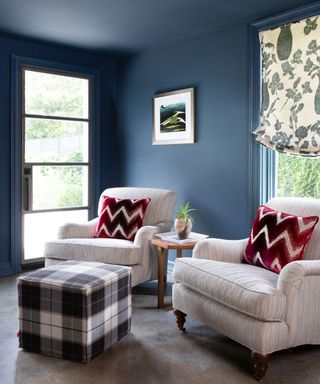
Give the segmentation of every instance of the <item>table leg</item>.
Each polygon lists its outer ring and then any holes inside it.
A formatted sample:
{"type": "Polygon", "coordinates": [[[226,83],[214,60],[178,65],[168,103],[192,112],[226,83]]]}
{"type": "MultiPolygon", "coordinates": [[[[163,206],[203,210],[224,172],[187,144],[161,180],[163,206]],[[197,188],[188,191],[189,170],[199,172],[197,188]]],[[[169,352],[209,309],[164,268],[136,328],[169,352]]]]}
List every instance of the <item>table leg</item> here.
{"type": "Polygon", "coordinates": [[[158,247],[158,308],[163,308],[164,306],[164,273],[165,255],[165,251],[162,247],[158,247]]]}
{"type": "Polygon", "coordinates": [[[176,256],[177,258],[181,258],[182,256],[182,249],[177,249],[177,253],[176,256]]]}

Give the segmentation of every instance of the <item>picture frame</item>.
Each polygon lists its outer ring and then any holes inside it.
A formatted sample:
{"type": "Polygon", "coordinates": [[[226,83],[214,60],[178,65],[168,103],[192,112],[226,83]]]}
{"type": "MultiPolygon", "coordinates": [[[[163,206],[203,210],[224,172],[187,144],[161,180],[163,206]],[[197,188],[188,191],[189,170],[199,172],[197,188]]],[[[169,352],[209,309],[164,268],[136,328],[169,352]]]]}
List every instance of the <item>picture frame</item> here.
{"type": "Polygon", "coordinates": [[[195,142],[194,99],[194,88],[188,88],[179,90],[153,95],[153,135],[152,144],[155,145],[180,144],[190,144],[195,142]]]}

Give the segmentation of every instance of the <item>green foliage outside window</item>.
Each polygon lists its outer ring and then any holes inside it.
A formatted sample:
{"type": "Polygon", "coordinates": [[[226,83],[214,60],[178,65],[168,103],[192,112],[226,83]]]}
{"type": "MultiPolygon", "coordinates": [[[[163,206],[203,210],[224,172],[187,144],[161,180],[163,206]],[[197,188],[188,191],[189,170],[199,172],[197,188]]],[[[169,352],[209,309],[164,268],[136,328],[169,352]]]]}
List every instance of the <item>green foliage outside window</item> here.
{"type": "Polygon", "coordinates": [[[298,156],[292,156],[284,154],[278,154],[277,169],[278,174],[277,177],[277,196],[311,197],[320,199],[320,158],[309,158],[298,156]]]}
{"type": "MultiPolygon", "coordinates": [[[[42,166],[38,167],[34,167],[34,180],[38,180],[37,181],[33,188],[33,194],[37,209],[54,208],[61,208],[82,206],[86,204],[83,200],[83,187],[86,182],[84,179],[83,167],[79,166],[65,166],[61,167],[55,166],[42,166]]],[[[74,152],[69,155],[67,161],[77,162],[81,161],[82,153],[78,152],[74,152]]]]}
{"type": "MultiPolygon", "coordinates": [[[[84,106],[85,102],[84,95],[84,88],[87,84],[87,80],[71,77],[51,74],[47,74],[39,72],[27,71],[25,80],[26,84],[25,107],[27,113],[49,116],[62,116],[83,118],[87,116],[84,106]]],[[[77,122],[73,122],[71,127],[64,125],[61,121],[53,120],[50,121],[41,119],[29,119],[26,131],[26,140],[31,139],[70,136],[81,133],[82,127],[81,123],[77,122]]]]}
{"type": "Polygon", "coordinates": [[[57,120],[33,119],[27,119],[25,134],[25,139],[27,140],[40,139],[51,138],[66,137],[70,137],[78,135],[83,133],[83,123],[74,121],[70,123],[71,122],[64,122],[57,120]]]}

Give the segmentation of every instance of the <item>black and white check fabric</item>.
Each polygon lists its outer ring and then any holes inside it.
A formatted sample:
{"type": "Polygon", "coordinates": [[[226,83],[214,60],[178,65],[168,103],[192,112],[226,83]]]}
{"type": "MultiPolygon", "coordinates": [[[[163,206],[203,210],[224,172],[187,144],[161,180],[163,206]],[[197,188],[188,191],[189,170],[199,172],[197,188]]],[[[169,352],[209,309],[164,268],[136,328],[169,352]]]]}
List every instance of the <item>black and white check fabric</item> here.
{"type": "Polygon", "coordinates": [[[131,321],[131,269],[126,267],[94,262],[67,261],[63,263],[43,268],[23,275],[18,278],[19,320],[19,332],[20,346],[29,351],[82,362],[87,362],[107,349],[118,341],[130,331],[131,321]]]}

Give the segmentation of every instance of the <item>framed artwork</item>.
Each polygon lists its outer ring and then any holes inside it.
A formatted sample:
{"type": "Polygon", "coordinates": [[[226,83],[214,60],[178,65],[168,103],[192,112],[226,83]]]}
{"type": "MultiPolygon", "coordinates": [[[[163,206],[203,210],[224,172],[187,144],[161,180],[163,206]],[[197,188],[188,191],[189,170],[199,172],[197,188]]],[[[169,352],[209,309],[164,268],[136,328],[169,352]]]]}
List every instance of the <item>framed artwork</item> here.
{"type": "Polygon", "coordinates": [[[153,145],[179,144],[194,143],[194,87],[160,94],[153,95],[153,145]]]}

